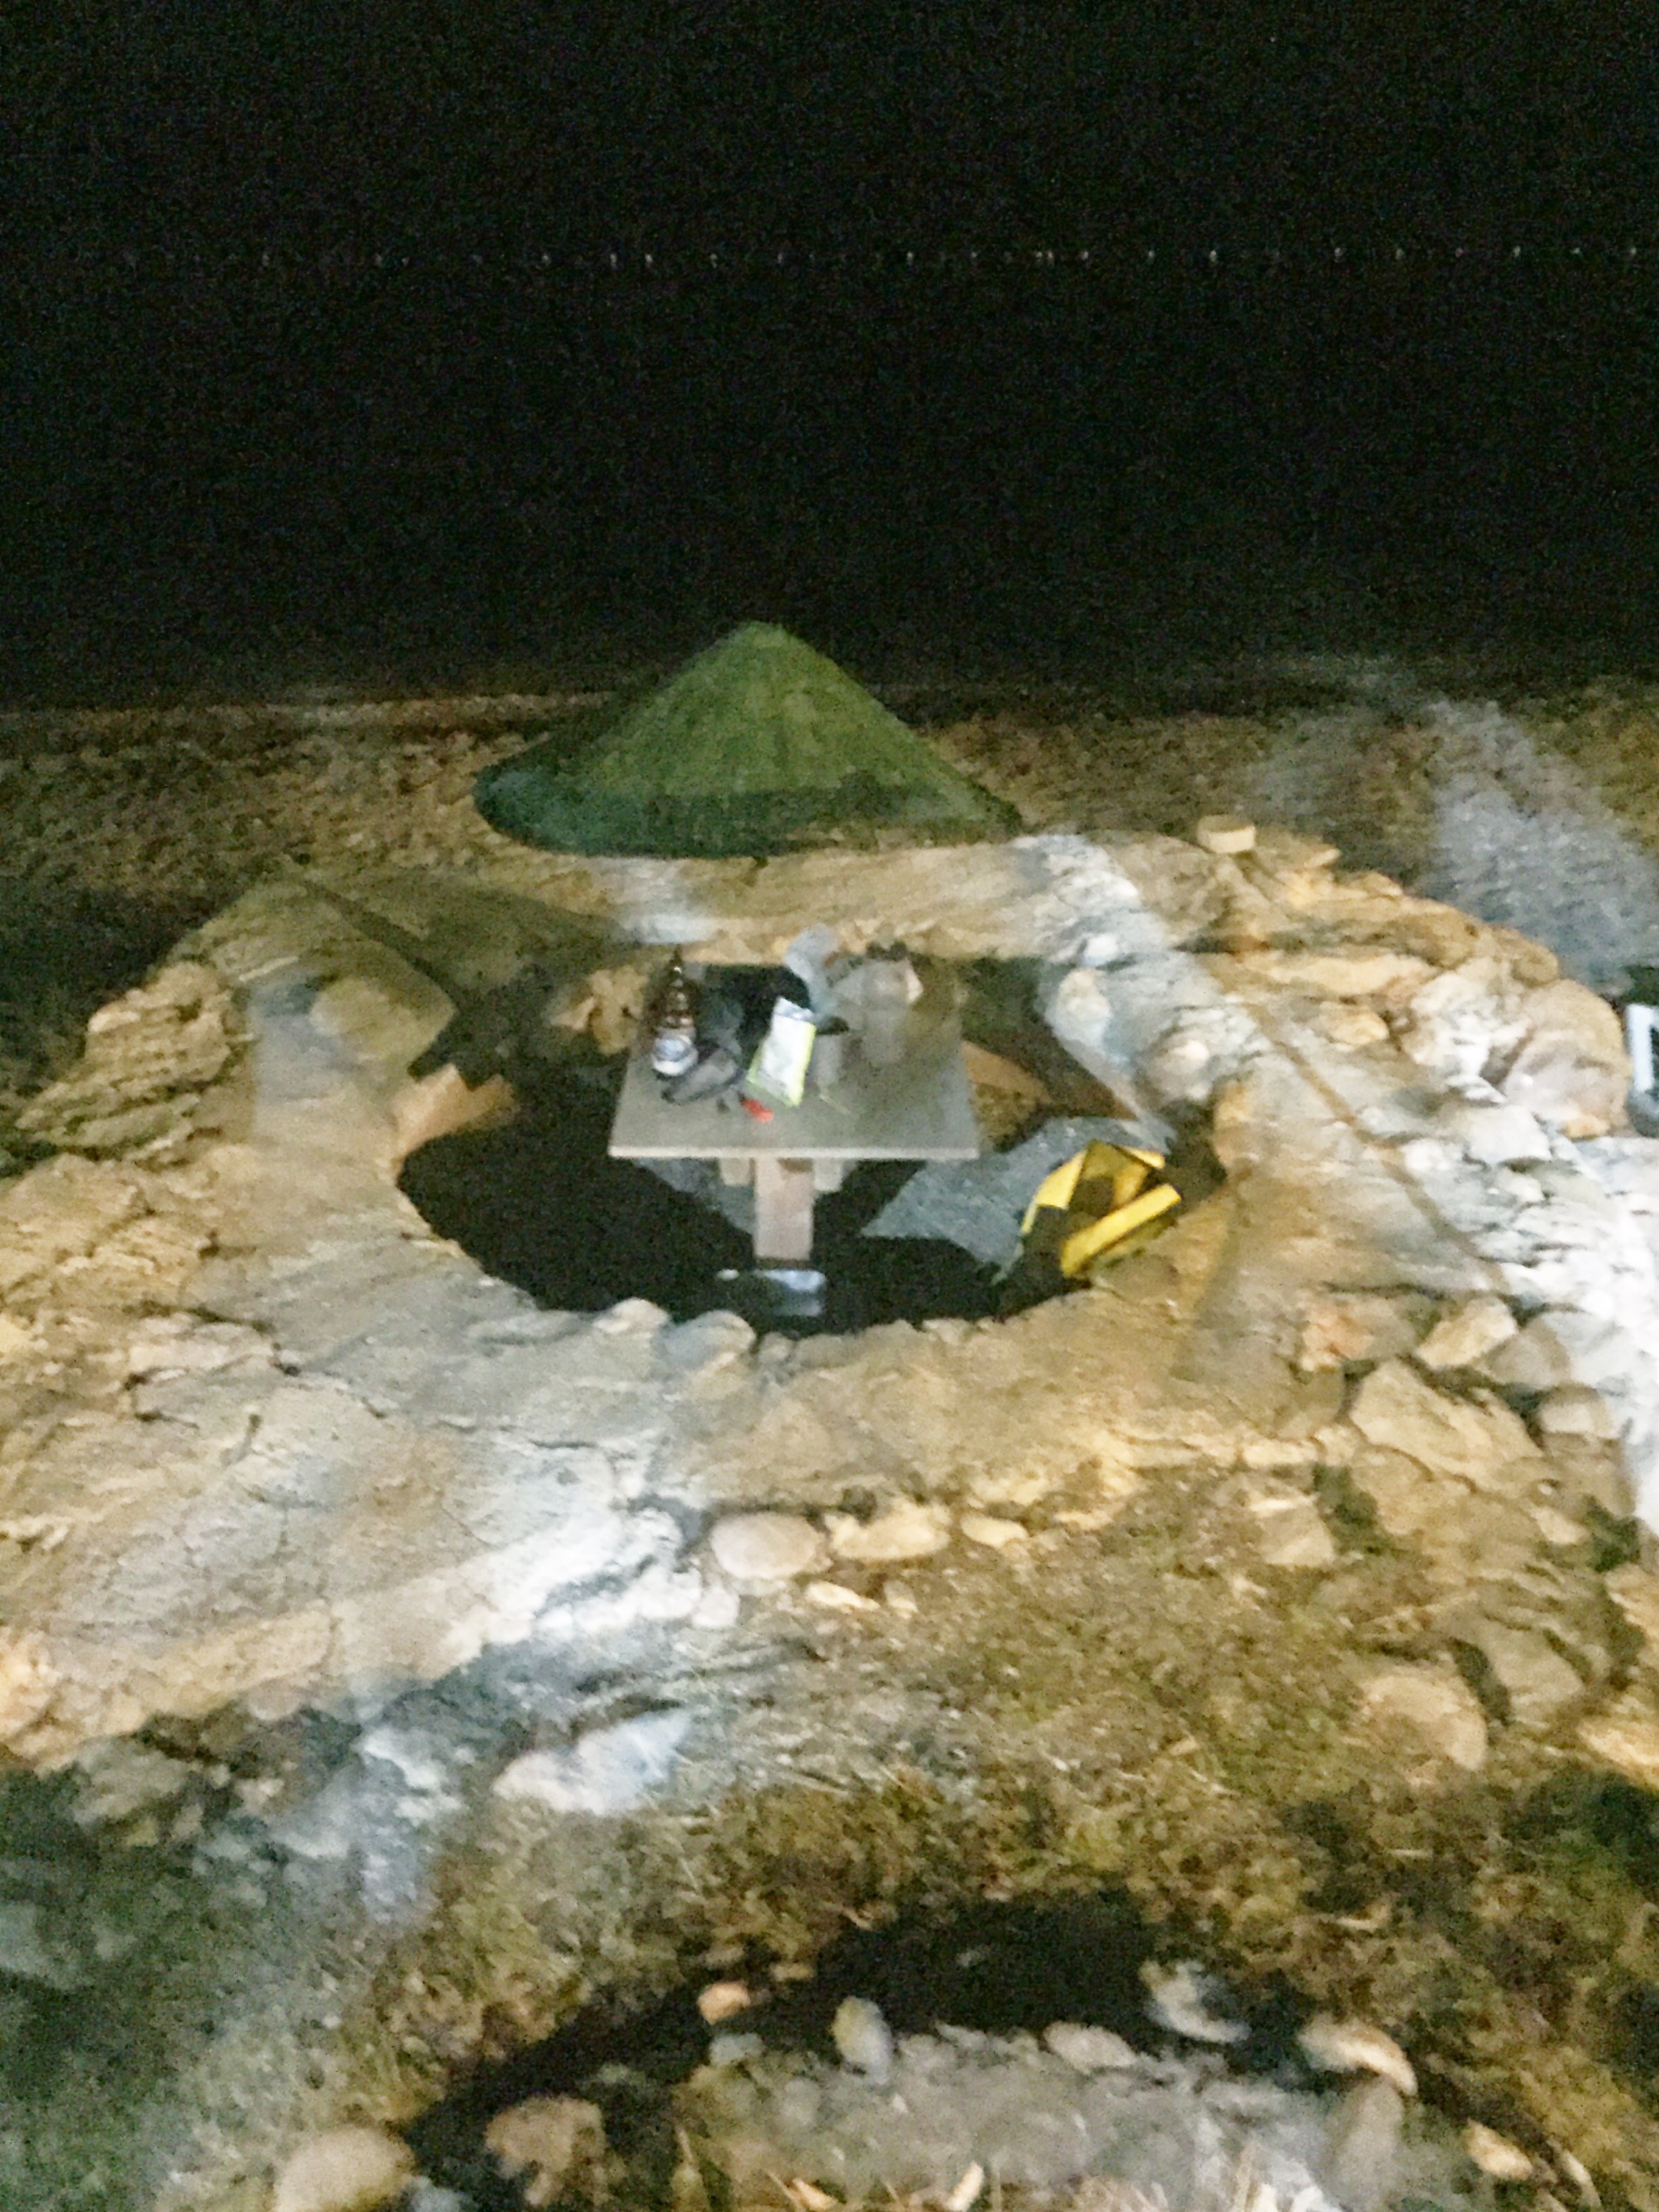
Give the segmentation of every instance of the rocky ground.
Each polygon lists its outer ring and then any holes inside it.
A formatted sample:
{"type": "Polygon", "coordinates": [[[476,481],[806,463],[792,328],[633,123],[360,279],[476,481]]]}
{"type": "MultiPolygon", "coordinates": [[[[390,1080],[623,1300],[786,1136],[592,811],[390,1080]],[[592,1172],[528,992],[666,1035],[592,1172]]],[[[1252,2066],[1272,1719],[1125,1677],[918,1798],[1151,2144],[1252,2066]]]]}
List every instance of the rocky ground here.
{"type": "MultiPolygon", "coordinates": [[[[1634,1504],[1659,1467],[1650,1353],[1659,1333],[1656,1152],[1620,1128],[1617,1023],[1539,944],[1364,872],[1431,867],[1446,717],[1373,693],[1345,704],[1352,857],[1283,833],[1233,860],[1188,842],[1197,813],[1246,811],[1310,738],[1306,698],[1249,715],[999,709],[942,725],[942,742],[1057,836],[999,854],[665,872],[571,868],[505,846],[470,811],[471,775],[516,742],[498,708],[313,728],[86,726],[9,766],[18,940],[58,996],[11,1000],[9,1187],[0,1189],[0,1733],[10,1756],[0,1912],[10,2068],[0,2142],[8,2203],[283,2211],[387,2200],[410,2167],[384,2130],[407,2128],[431,2179],[489,2203],[488,2130],[553,2080],[525,2055],[599,2000],[638,2008],[724,1977],[763,1994],[809,1985],[851,1922],[1115,1893],[1132,1900],[1164,1974],[1195,1955],[1251,2008],[1368,2024],[1359,2089],[1408,2056],[1423,2096],[1390,2109],[1352,2196],[1405,2187],[1408,2143],[1464,2141],[1461,2183],[1536,2204],[1659,2202],[1653,1791],[1659,1777],[1659,1588],[1634,1504]],[[628,1305],[593,1317],[545,1316],[425,1231],[393,1188],[398,1158],[467,1103],[404,1072],[453,1008],[362,914],[421,935],[486,997],[538,961],[556,1014],[653,938],[764,957],[805,918],[895,928],[937,959],[1041,962],[1048,1028],[1087,1066],[1208,1136],[1226,1180],[1143,1256],[1019,1320],[800,1342],[628,1305]],[[301,2194],[317,2139],[349,2124],[384,2166],[380,2196],[301,2194]],[[191,924],[200,926],[151,985],[81,1025],[191,924]],[[471,2081],[468,2142],[420,2131],[471,2081]],[[90,932],[67,959],[42,914],[90,932]]],[[[1518,725],[1606,797],[1596,835],[1652,836],[1632,745],[1644,702],[1540,708],[1518,725]]],[[[726,2155],[708,2084],[691,2104],[713,2185],[751,2186],[726,2155]]],[[[1642,927],[1640,869],[1621,874],[1623,927],[1642,927]]],[[[1362,2107],[1319,2090],[1330,2143],[1362,2107]]]]}

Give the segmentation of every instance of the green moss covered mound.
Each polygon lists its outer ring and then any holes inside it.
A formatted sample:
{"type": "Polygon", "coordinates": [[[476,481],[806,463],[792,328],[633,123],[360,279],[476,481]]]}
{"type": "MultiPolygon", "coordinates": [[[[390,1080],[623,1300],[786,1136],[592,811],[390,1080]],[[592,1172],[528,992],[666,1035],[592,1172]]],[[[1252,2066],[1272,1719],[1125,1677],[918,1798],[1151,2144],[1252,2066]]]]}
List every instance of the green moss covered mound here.
{"type": "Polygon", "coordinates": [[[475,803],[493,828],[544,849],[596,854],[708,857],[755,855],[813,845],[955,842],[1009,836],[1020,828],[1015,811],[946,764],[925,742],[826,658],[775,625],[745,624],[703,652],[570,763],[557,743],[545,742],[483,773],[475,784],[475,803]]]}

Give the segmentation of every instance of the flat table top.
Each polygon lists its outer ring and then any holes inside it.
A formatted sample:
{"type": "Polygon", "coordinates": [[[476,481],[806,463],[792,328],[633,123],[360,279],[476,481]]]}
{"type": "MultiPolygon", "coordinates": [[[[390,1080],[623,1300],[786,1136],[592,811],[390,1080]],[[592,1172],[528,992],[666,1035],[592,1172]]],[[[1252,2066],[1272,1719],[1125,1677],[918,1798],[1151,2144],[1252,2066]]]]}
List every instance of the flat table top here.
{"type": "Polygon", "coordinates": [[[872,1066],[855,1048],[848,1054],[844,1075],[832,1091],[817,1097],[810,1088],[799,1108],[775,1106],[770,1121],[758,1121],[734,1099],[670,1104],[663,1099],[644,1046],[630,1057],[608,1148],[611,1156],[624,1158],[744,1158],[968,1160],[978,1157],[981,1145],[962,1055],[959,1025],[940,994],[927,991],[908,1014],[902,1057],[890,1067],[872,1066]]]}

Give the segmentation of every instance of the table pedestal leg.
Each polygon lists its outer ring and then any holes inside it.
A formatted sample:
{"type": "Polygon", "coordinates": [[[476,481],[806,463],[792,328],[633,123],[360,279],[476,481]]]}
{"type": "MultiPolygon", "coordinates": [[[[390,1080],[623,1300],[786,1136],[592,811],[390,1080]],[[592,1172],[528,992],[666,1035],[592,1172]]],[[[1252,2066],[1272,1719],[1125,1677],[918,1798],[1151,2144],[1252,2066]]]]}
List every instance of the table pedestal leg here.
{"type": "Polygon", "coordinates": [[[758,1265],[799,1265],[810,1260],[811,1252],[814,1182],[811,1163],[763,1155],[755,1158],[755,1251],[758,1265]]]}

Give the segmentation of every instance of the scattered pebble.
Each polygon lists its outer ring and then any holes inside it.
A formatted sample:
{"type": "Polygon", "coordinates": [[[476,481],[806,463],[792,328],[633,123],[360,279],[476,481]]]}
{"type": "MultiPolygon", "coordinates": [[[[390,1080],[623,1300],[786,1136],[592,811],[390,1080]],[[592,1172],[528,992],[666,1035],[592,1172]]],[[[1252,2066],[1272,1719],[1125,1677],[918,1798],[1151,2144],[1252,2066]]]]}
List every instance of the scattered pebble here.
{"type": "Polygon", "coordinates": [[[1140,1967],[1141,1978],[1149,1993],[1149,2011],[1160,2025],[1185,2039],[1217,2045],[1230,2045],[1243,2040],[1249,2034],[1248,2024],[1232,2015],[1227,1991],[1216,1978],[1194,1961],[1181,1961],[1168,1968],[1149,1960],[1140,1967]]]}
{"type": "Polygon", "coordinates": [[[915,1592],[908,1583],[900,1578],[889,1578],[882,1584],[881,1599],[891,1611],[903,1618],[912,1619],[919,1615],[920,1605],[915,1592]]]}
{"type": "Polygon", "coordinates": [[[826,1608],[847,1611],[874,1609],[876,1601],[844,1584],[826,1579],[818,1579],[805,1584],[804,1594],[809,1601],[826,1608]]]}
{"type": "Polygon", "coordinates": [[[1048,2049],[1081,2075],[1133,2067],[1138,2062],[1138,2054],[1123,2038],[1103,2027],[1069,2022],[1054,2022],[1043,2032],[1042,2041],[1048,2049]]]}
{"type": "Polygon", "coordinates": [[[760,2056],[765,2048],[763,2038],[752,2031],[736,2033],[727,2032],[711,2037],[708,2055],[708,2064],[718,2067],[734,2067],[760,2056]]]}
{"type": "Polygon", "coordinates": [[[908,1498],[896,1501],[872,1520],[864,1523],[851,1515],[835,1514],[826,1517],[832,1549],[840,1559],[875,1563],[890,1563],[929,1556],[946,1547],[951,1540],[950,1516],[944,1508],[908,1498]]]}
{"type": "Polygon", "coordinates": [[[1526,2182],[1534,2176],[1534,2160],[1516,2144],[1479,2122],[1471,2122],[1463,2130],[1462,2143],[1467,2154],[1480,2172],[1494,2180],[1513,2183],[1526,2182]]]}
{"type": "Polygon", "coordinates": [[[1369,2021],[1338,2019],[1321,2013],[1308,2021],[1298,2035],[1299,2045],[1310,2063],[1323,2071],[1341,2073],[1367,2071],[1389,2081],[1403,2097],[1415,2097],[1417,2091],[1416,2077],[1409,2059],[1396,2041],[1369,2021]]]}
{"type": "Polygon", "coordinates": [[[975,2161],[969,2166],[955,2186],[943,2200],[943,2212],[969,2212],[983,2191],[986,2179],[985,2169],[980,2162],[975,2161]]]}
{"type": "Polygon", "coordinates": [[[750,2008],[755,1999],[746,1984],[733,1980],[710,1983],[700,1993],[696,2000],[697,2010],[705,2022],[714,2025],[750,2008]]]}
{"type": "Polygon", "coordinates": [[[1030,1533],[1024,1524],[1017,1521],[971,1511],[965,1511],[960,1515],[958,1525],[963,1536],[972,1542],[1000,1551],[1018,1547],[1029,1541],[1030,1533]]]}
{"type": "Polygon", "coordinates": [[[812,1571],[825,1564],[827,1553],[821,1533],[804,1516],[782,1512],[759,1511],[728,1516],[717,1522],[709,1538],[711,1552],[720,1568],[735,1580],[759,1582],[780,1581],[812,1571]]]}
{"type": "Polygon", "coordinates": [[[400,2197],[415,2177],[415,2161],[407,2144],[380,2129],[347,2125],[305,2137],[277,2174],[270,2212],[373,2212],[400,2197]]]}
{"type": "Polygon", "coordinates": [[[879,2082],[885,2080],[891,2068],[894,2049],[892,2035],[878,2006],[869,2000],[850,1996],[839,2005],[831,2025],[831,2036],[843,2064],[879,2082]]]}
{"type": "Polygon", "coordinates": [[[586,1735],[568,1750],[529,1752],[509,1764],[494,1783],[494,1794],[503,1799],[538,1803],[552,1811],[614,1814],[635,1809],[669,1778],[692,1717],[682,1708],[646,1713],[586,1735]]]}

